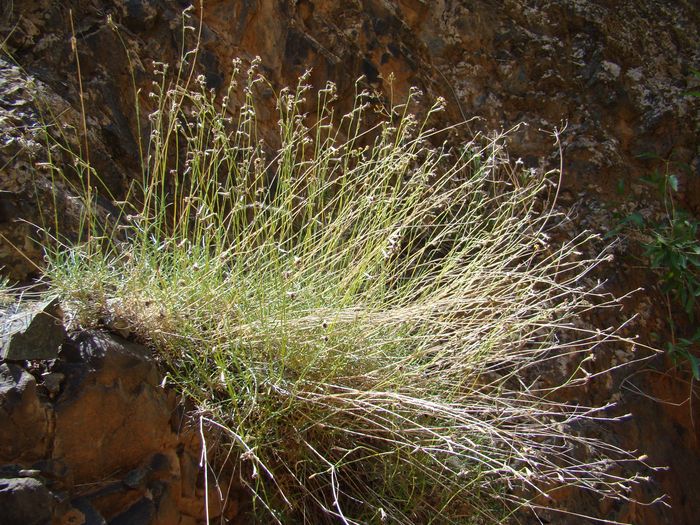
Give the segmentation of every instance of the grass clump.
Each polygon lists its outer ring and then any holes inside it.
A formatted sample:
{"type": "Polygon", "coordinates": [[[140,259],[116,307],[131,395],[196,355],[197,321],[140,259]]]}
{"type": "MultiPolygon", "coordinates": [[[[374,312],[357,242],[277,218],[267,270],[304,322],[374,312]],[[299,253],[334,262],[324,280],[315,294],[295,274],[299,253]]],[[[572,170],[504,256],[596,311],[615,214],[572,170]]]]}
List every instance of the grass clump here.
{"type": "Polygon", "coordinates": [[[335,86],[328,84],[311,104],[305,77],[295,89],[277,93],[278,148],[260,140],[254,94],[266,85],[253,64],[247,71],[236,61],[228,91],[221,99],[207,88],[205,78],[169,72],[161,64],[152,96],[151,131],[142,148],[143,177],[110,218],[95,210],[96,189],[84,205],[91,220],[81,243],[61,244],[50,252],[47,277],[83,325],[110,318],[153,347],[169,366],[171,381],[199,407],[205,424],[220,430],[234,450],[242,482],[250,488],[262,521],[457,523],[499,520],[521,505],[537,508],[554,487],[575,486],[609,497],[623,496],[630,482],[609,471],[613,457],[626,457],[617,449],[578,434],[572,429],[601,415],[593,409],[550,401],[551,394],[574,379],[547,385],[538,371],[548,360],[588,354],[611,333],[577,331],[570,322],[589,307],[594,294],[579,287],[582,278],[598,260],[579,257],[585,235],[555,246],[546,234],[557,219],[542,201],[550,185],[547,176],[509,163],[500,138],[479,137],[457,147],[439,143],[450,130],[430,130],[427,123],[443,104],[438,100],[420,121],[411,112],[419,94],[414,90],[403,104],[384,106],[376,95],[358,89],[352,110],[339,116],[334,110],[335,86]]]}

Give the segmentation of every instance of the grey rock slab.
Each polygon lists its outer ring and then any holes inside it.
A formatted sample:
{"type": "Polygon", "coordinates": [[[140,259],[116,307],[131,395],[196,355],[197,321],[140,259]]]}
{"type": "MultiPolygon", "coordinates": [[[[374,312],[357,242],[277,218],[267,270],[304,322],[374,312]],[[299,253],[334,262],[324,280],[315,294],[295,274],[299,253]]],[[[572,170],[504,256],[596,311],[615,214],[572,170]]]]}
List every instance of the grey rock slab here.
{"type": "Polygon", "coordinates": [[[62,316],[57,298],[48,301],[28,304],[17,312],[10,314],[6,313],[0,317],[0,358],[10,361],[56,359],[60,346],[67,335],[62,320],[62,316]]]}
{"type": "Polygon", "coordinates": [[[44,456],[48,448],[48,434],[50,415],[50,408],[39,399],[35,378],[20,366],[10,363],[1,363],[0,368],[0,462],[14,463],[36,461],[44,456]]]}
{"type": "Polygon", "coordinates": [[[51,520],[58,503],[54,495],[39,480],[32,478],[13,478],[9,479],[0,479],[0,522],[4,525],[43,525],[51,520]]]}

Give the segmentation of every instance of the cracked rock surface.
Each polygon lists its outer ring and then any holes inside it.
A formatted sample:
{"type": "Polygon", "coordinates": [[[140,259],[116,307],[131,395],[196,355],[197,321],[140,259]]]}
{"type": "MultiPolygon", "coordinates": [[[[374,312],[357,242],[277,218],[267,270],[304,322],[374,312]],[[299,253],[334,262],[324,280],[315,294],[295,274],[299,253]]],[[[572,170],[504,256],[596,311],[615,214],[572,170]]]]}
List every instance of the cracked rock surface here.
{"type": "MultiPolygon", "coordinates": [[[[173,392],[161,387],[162,376],[146,348],[103,332],[85,331],[64,335],[57,358],[46,360],[0,361],[0,521],[5,525],[23,524],[70,523],[149,525],[195,524],[204,522],[206,516],[202,469],[199,465],[201,446],[199,431],[191,428],[173,392]]],[[[225,516],[233,524],[242,505],[234,489],[223,502],[210,490],[209,517],[225,516]]]]}

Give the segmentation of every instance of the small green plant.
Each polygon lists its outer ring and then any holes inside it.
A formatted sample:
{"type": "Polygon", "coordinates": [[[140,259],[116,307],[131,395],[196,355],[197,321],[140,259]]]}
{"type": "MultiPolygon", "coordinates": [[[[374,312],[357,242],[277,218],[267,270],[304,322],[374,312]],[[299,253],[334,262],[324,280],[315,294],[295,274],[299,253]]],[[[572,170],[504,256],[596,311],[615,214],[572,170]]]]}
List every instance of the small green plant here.
{"type": "Polygon", "coordinates": [[[677,213],[670,219],[668,224],[652,228],[652,240],[644,244],[645,254],[648,258],[652,267],[661,271],[662,288],[665,292],[669,292],[682,306],[689,317],[693,314],[696,304],[696,299],[700,294],[700,243],[698,243],[698,221],[685,214],[677,213]]]}
{"type": "MultiPolygon", "coordinates": [[[[696,89],[695,89],[688,91],[686,94],[689,96],[696,97],[700,98],[700,90],[696,89]]],[[[691,69],[691,74],[698,80],[700,80],[700,71],[695,69],[691,69]]]]}
{"type": "MultiPolygon", "coordinates": [[[[672,170],[673,164],[669,161],[663,161],[664,166],[663,170],[656,170],[650,175],[640,179],[653,189],[663,207],[663,218],[657,221],[649,219],[639,212],[632,213],[623,218],[615,232],[625,229],[633,229],[645,236],[641,243],[644,256],[650,267],[660,273],[660,290],[666,295],[668,306],[669,326],[671,333],[671,341],[666,344],[669,355],[676,361],[687,361],[695,380],[700,380],[700,361],[693,351],[700,339],[700,331],[689,338],[677,337],[679,324],[674,316],[672,304],[678,304],[692,327],[694,324],[697,300],[700,295],[700,238],[698,237],[700,222],[689,213],[678,206],[679,177],[672,170]]],[[[643,158],[661,161],[655,154],[645,154],[643,158]]]]}
{"type": "MultiPolygon", "coordinates": [[[[313,96],[304,76],[295,89],[276,92],[279,132],[272,142],[261,140],[255,94],[274,90],[253,65],[235,61],[227,92],[216,94],[195,71],[196,50],[187,54],[191,71],[156,63],[149,118],[152,130],[142,146],[142,177],[111,217],[98,212],[95,189],[82,193],[89,234],[72,243],[55,236],[45,276],[82,327],[115,317],[168,364],[170,381],[199,408],[202,422],[225,438],[215,449],[236,462],[242,482],[250,489],[261,522],[448,523],[498,522],[519,508],[539,509],[556,488],[574,486],[602,497],[626,498],[635,476],[625,478],[609,467],[632,458],[621,450],[580,433],[581,426],[608,417],[594,408],[554,401],[556,391],[576,383],[581,359],[615,336],[613,331],[587,331],[574,322],[606,297],[581,287],[582,277],[605,256],[580,257],[588,234],[555,245],[547,233],[556,218],[546,200],[551,174],[533,173],[507,161],[502,137],[476,137],[469,143],[450,147],[449,130],[435,130],[428,125],[445,101],[429,104],[422,120],[412,114],[421,96],[413,89],[401,104],[384,103],[382,95],[357,88],[353,107],[340,115],[335,108],[336,88],[331,82],[313,96]],[[572,364],[564,379],[542,378],[542,367],[556,358],[572,364]]],[[[87,161],[76,158],[73,164],[91,169],[87,161]]]]}
{"type": "Polygon", "coordinates": [[[691,337],[687,338],[679,337],[675,343],[667,343],[667,350],[672,358],[677,361],[686,361],[689,365],[694,378],[700,381],[700,359],[692,353],[692,348],[697,348],[700,341],[700,330],[697,330],[691,337]]]}

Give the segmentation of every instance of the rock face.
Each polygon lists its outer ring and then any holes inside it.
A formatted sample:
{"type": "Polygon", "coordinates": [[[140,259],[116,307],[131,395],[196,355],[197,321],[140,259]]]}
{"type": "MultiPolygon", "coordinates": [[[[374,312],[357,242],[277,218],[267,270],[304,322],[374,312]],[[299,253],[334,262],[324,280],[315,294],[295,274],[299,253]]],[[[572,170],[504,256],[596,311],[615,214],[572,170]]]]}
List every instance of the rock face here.
{"type": "MultiPolygon", "coordinates": [[[[0,514],[3,525],[61,523],[152,525],[195,524],[206,520],[203,473],[199,465],[201,446],[198,428],[191,428],[173,392],[161,387],[162,375],[144,347],[102,332],[80,332],[63,337],[57,358],[46,361],[0,361],[0,486],[0,514]]],[[[218,496],[219,492],[210,487],[209,514],[211,520],[223,515],[233,523],[244,498],[233,490],[223,502],[218,496]]]]}
{"type": "MultiPolygon", "coordinates": [[[[78,188],[82,180],[65,151],[54,145],[62,140],[75,152],[84,147],[81,102],[85,108],[91,164],[101,176],[99,198],[104,214],[110,211],[109,195],[120,199],[139,172],[138,137],[146,133],[145,122],[136,122],[133,84],[139,89],[143,115],[151,108],[148,96],[154,61],[176,64],[182,47],[191,45],[202,18],[200,62],[208,87],[218,90],[227,80],[233,58],[240,57],[246,65],[258,55],[274,90],[295,83],[298,75],[311,67],[310,83],[321,86],[328,80],[337,82],[341,109],[351,102],[357,76],[364,75],[363,87],[390,90],[399,101],[416,85],[429,97],[442,96],[449,102],[445,122],[480,117],[464,128],[465,136],[476,131],[506,129],[525,122],[510,138],[510,153],[531,168],[548,169],[559,166],[559,152],[549,131],[560,128],[564,163],[562,204],[587,210],[593,205],[607,209],[606,221],[593,224],[584,212],[577,223],[605,232],[611,228],[612,212],[621,199],[615,190],[622,185],[635,189],[635,200],[642,201],[646,191],[638,180],[656,167],[637,157],[647,152],[671,159],[679,169],[682,205],[700,214],[700,100],[686,95],[700,84],[691,69],[700,69],[700,11],[695,0],[565,0],[554,2],[531,0],[205,0],[203,13],[196,7],[187,23],[196,30],[181,32],[181,12],[189,3],[160,0],[110,0],[78,1],[25,0],[0,6],[0,38],[8,52],[0,55],[0,267],[15,280],[29,280],[42,262],[37,225],[45,225],[49,231],[78,232],[81,212],[73,187],[57,181],[49,164],[61,166],[78,188]],[[81,99],[72,36],[77,47],[84,95],[81,99]],[[118,31],[107,25],[108,14],[118,31]]],[[[95,429],[97,442],[121,446],[135,407],[158,391],[132,347],[108,358],[98,352],[88,360],[130,369],[137,381],[115,372],[86,372],[80,348],[117,344],[95,339],[90,343],[74,340],[67,355],[40,380],[18,364],[4,363],[1,372],[10,405],[23,416],[13,422],[23,441],[4,457],[24,453],[26,461],[82,454],[81,465],[70,470],[75,483],[117,467],[110,458],[95,459],[79,445],[80,425],[74,422],[82,410],[98,416],[105,405],[115,414],[102,430],[95,429]],[[79,385],[82,393],[65,399],[69,385],[79,385]],[[46,439],[55,430],[64,434],[46,439]]],[[[598,401],[616,391],[623,380],[622,403],[635,415],[629,423],[616,427],[621,446],[649,454],[655,464],[672,464],[671,471],[654,475],[660,491],[670,494],[671,510],[660,506],[630,508],[618,517],[640,523],[693,523],[700,510],[700,486],[697,421],[700,417],[689,388],[666,377],[667,363],[612,382],[607,391],[589,394],[598,401]]],[[[618,295],[640,286],[654,288],[654,275],[629,269],[638,262],[631,259],[607,270],[618,295]]],[[[123,451],[126,465],[146,464],[136,458],[172,450],[174,435],[148,431],[148,451],[123,451]]],[[[642,312],[641,304],[631,305],[631,313],[641,312],[645,324],[636,326],[646,342],[665,312],[660,298],[641,297],[652,306],[642,312]]],[[[163,401],[138,408],[133,414],[133,421],[167,421],[163,401]]],[[[274,131],[277,119],[270,90],[258,119],[264,133],[274,131]]],[[[151,516],[158,507],[135,498],[133,512],[151,516]]]]}
{"type": "MultiPolygon", "coordinates": [[[[79,112],[50,87],[35,76],[22,69],[0,53],[0,172],[0,264],[4,274],[15,280],[25,280],[38,274],[43,260],[42,244],[47,245],[60,232],[64,239],[76,239],[84,212],[77,195],[82,185],[83,170],[77,170],[66,149],[77,152],[81,148],[74,131],[80,124],[79,112]],[[64,180],[55,170],[59,168],[69,177],[64,180]]],[[[105,175],[114,169],[114,163],[101,153],[103,146],[99,140],[95,140],[95,159],[100,159],[105,175]]],[[[113,209],[105,199],[100,198],[100,203],[107,209],[113,209]]]]}
{"type": "MultiPolygon", "coordinates": [[[[365,75],[368,85],[388,89],[390,75],[397,101],[414,85],[432,96],[444,96],[450,104],[449,121],[478,116],[484,119],[481,129],[502,129],[523,121],[530,125],[513,139],[513,152],[535,167],[554,152],[548,131],[569,122],[565,140],[566,183],[582,189],[589,184],[604,190],[619,179],[635,178],[642,167],[635,155],[652,151],[664,157],[672,153],[698,173],[698,102],[685,94],[700,83],[690,72],[700,64],[700,16],[693,1],[626,0],[612,3],[589,0],[567,0],[559,2],[468,0],[288,0],[207,0],[204,4],[201,61],[209,87],[220,88],[230,72],[232,58],[261,56],[264,72],[275,88],[296,83],[297,76],[310,67],[312,83],[321,86],[329,79],[338,83],[340,95],[351,96],[357,76],[365,75]]],[[[69,14],[71,8],[92,133],[106,148],[99,155],[133,168],[137,144],[129,62],[123,45],[105,21],[110,14],[130,51],[138,87],[147,87],[153,59],[175,65],[180,52],[180,10],[187,5],[157,0],[105,0],[86,6],[75,1],[30,0],[7,7],[4,19],[7,28],[17,25],[7,41],[13,56],[28,71],[76,109],[79,95],[70,41],[69,14]]],[[[114,190],[119,176],[105,159],[96,159],[114,190]]],[[[686,188],[697,208],[698,189],[686,188]]],[[[275,127],[274,112],[264,124],[275,127]]],[[[188,23],[197,26],[196,16],[188,23]]]]}
{"type": "Polygon", "coordinates": [[[0,317],[3,329],[0,333],[1,338],[0,357],[10,361],[41,359],[52,359],[56,357],[61,343],[65,337],[65,330],[62,323],[62,315],[58,306],[58,300],[54,299],[36,305],[34,310],[14,312],[7,312],[0,317]]]}

